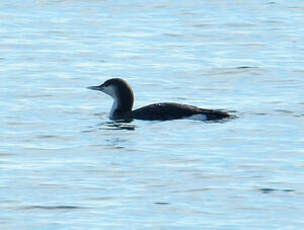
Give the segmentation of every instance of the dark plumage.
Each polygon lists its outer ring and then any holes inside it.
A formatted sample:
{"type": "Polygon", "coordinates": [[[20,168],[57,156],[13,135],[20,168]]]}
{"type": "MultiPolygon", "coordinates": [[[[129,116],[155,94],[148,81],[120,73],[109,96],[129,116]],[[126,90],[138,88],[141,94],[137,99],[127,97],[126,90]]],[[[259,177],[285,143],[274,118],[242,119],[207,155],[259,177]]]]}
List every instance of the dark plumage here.
{"type": "Polygon", "coordinates": [[[215,110],[205,109],[190,105],[174,103],[161,103],[151,104],[132,111],[134,101],[134,97],[132,89],[127,82],[122,79],[118,78],[114,78],[106,81],[99,86],[88,87],[89,89],[98,90],[103,92],[111,96],[114,100],[114,102],[110,114],[110,119],[117,120],[130,120],[134,119],[149,120],[169,120],[185,118],[190,117],[194,115],[202,115],[199,117],[203,120],[219,120],[227,118],[232,118],[235,117],[225,112],[219,110],[215,110]]]}
{"type": "Polygon", "coordinates": [[[192,116],[192,115],[196,115],[201,114],[206,116],[206,120],[214,120],[228,118],[231,116],[229,114],[222,111],[216,110],[212,110],[204,109],[190,105],[174,103],[156,103],[158,104],[153,104],[145,106],[136,110],[132,111],[132,117],[136,119],[149,120],[166,120],[179,119],[192,116]],[[146,112],[149,111],[149,113],[146,112]]]}

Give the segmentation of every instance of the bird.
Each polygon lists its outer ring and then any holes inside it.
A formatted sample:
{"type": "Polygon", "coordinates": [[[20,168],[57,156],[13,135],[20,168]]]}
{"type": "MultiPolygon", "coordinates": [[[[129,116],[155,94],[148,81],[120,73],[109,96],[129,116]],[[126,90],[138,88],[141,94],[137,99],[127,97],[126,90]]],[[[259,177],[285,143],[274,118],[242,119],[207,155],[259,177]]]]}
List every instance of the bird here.
{"type": "Polygon", "coordinates": [[[171,102],[158,103],[152,104],[133,110],[132,110],[134,102],[134,95],[133,91],[131,87],[124,79],[120,78],[113,78],[107,80],[103,83],[97,86],[93,86],[87,87],[88,89],[100,91],[112,97],[114,101],[111,109],[109,118],[112,120],[132,121],[133,119],[146,120],[158,120],[162,121],[187,118],[198,120],[207,120],[205,121],[214,120],[221,120],[225,119],[234,118],[235,116],[221,110],[206,109],[186,104],[182,104],[171,102]]]}

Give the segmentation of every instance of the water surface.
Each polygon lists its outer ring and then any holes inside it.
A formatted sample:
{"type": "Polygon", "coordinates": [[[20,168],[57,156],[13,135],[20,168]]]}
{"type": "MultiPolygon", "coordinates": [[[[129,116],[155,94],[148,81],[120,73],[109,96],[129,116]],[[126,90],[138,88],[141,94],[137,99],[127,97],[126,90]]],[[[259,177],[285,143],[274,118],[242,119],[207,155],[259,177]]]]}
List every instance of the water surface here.
{"type": "Polygon", "coordinates": [[[213,229],[303,229],[304,173],[303,127],[304,109],[304,54],[303,6],[302,1],[193,1],[72,1],[1,1],[0,6],[1,41],[0,48],[1,83],[0,88],[0,229],[213,229]],[[135,108],[151,103],[169,101],[191,104],[208,108],[218,108],[236,112],[238,119],[220,123],[183,120],[161,122],[135,121],[131,123],[119,124],[109,121],[108,116],[112,101],[107,95],[87,90],[87,86],[98,84],[111,77],[124,77],[135,90],[135,108]]]}

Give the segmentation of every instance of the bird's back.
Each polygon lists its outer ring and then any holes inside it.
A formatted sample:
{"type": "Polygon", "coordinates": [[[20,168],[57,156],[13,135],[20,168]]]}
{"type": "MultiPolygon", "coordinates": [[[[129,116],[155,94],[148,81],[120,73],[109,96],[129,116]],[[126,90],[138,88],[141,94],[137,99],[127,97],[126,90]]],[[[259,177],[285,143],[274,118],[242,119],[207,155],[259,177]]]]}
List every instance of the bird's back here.
{"type": "Polygon", "coordinates": [[[183,104],[173,103],[159,103],[155,104],[148,105],[132,111],[132,119],[151,120],[166,120],[179,119],[201,114],[205,116],[205,120],[215,120],[227,118],[231,116],[223,111],[215,110],[203,109],[195,106],[183,104]]]}

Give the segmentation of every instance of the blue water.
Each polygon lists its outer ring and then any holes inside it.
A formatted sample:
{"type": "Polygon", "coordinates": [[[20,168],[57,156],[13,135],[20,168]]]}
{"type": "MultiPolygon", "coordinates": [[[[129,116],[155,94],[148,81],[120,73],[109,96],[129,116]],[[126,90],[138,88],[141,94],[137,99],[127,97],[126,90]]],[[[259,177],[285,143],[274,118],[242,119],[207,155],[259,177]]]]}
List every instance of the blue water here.
{"type": "Polygon", "coordinates": [[[148,1],[103,1],[99,0],[81,1],[26,0],[22,1],[1,1],[0,6],[0,76],[0,229],[57,229],[153,229],[157,230],[206,229],[304,229],[304,140],[303,136],[304,104],[304,1],[226,1],[222,0],[208,1],[148,1]],[[113,100],[106,95],[87,90],[87,86],[99,84],[111,77],[123,77],[135,90],[135,108],[151,103],[170,101],[226,110],[236,114],[240,118],[221,123],[180,120],[161,122],[138,121],[122,124],[113,123],[107,118],[113,100]]]}

